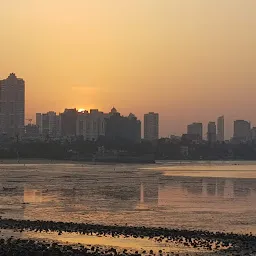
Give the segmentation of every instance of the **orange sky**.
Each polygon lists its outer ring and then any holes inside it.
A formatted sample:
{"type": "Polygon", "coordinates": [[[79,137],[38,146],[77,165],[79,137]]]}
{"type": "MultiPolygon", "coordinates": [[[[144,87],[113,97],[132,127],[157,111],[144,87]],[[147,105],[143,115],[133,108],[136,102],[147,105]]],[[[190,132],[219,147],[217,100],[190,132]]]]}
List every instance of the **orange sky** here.
{"type": "Polygon", "coordinates": [[[107,112],[113,105],[123,114],[134,113],[141,119],[144,112],[153,111],[161,113],[161,135],[185,133],[187,123],[194,121],[208,122],[223,114],[227,116],[228,127],[231,134],[231,121],[236,118],[250,119],[256,127],[256,100],[256,0],[131,0],[127,1],[113,0],[9,0],[0,2],[0,78],[6,78],[11,71],[26,80],[26,117],[34,117],[34,113],[52,110],[61,111],[66,107],[89,108],[98,108],[107,112]]]}

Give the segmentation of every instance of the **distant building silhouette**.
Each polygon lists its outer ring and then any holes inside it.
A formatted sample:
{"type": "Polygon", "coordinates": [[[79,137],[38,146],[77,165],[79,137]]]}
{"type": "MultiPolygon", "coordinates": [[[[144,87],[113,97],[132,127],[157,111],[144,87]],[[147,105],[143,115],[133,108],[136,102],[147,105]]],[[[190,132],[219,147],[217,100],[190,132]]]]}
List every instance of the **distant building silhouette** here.
{"type": "Polygon", "coordinates": [[[225,125],[224,120],[224,116],[220,116],[219,118],[218,116],[217,123],[217,141],[222,142],[225,140],[225,134],[224,123],[225,125]]]}
{"type": "Polygon", "coordinates": [[[256,127],[254,127],[251,129],[250,136],[253,141],[255,141],[256,139],[256,127]]]}
{"type": "Polygon", "coordinates": [[[6,134],[11,137],[19,135],[21,136],[24,134],[25,116],[25,83],[23,79],[17,78],[15,74],[11,73],[8,78],[0,81],[0,131],[2,134],[6,134]]]}
{"type": "Polygon", "coordinates": [[[216,126],[215,122],[209,122],[208,125],[207,139],[209,143],[215,143],[216,141],[216,126]]]}
{"type": "Polygon", "coordinates": [[[158,140],[159,138],[159,115],[158,113],[150,112],[149,113],[144,115],[144,139],[149,141],[158,140]]]}
{"type": "Polygon", "coordinates": [[[191,142],[196,143],[201,142],[200,136],[197,134],[182,134],[181,138],[181,142],[186,144],[189,143],[193,143],[191,142]]]}
{"type": "Polygon", "coordinates": [[[50,112],[44,113],[37,113],[36,116],[36,123],[39,128],[40,135],[53,137],[58,137],[61,135],[61,131],[60,116],[55,113],[56,112],[51,111],[50,112]]]}
{"type": "Polygon", "coordinates": [[[122,116],[116,111],[112,111],[114,110],[113,108],[108,119],[106,119],[106,125],[105,136],[107,140],[112,141],[122,141],[130,143],[136,143],[140,142],[141,138],[141,122],[137,119],[135,115],[131,114],[127,117],[122,116]]]}
{"type": "Polygon", "coordinates": [[[188,135],[197,136],[198,138],[198,140],[202,140],[203,136],[203,127],[202,123],[191,123],[193,124],[189,124],[187,127],[187,133],[188,135]]]}
{"type": "Polygon", "coordinates": [[[76,109],[65,109],[65,111],[64,112],[60,114],[61,131],[61,135],[64,137],[71,137],[76,136],[76,128],[78,112],[76,109]]]}
{"type": "Polygon", "coordinates": [[[84,140],[88,140],[93,141],[91,140],[96,140],[101,136],[105,136],[105,125],[106,121],[105,119],[109,117],[109,114],[106,114],[102,112],[98,111],[98,109],[93,109],[89,111],[91,112],[86,111],[78,113],[77,119],[77,123],[76,128],[77,128],[76,132],[77,136],[83,136],[84,140]]]}
{"type": "Polygon", "coordinates": [[[233,140],[238,141],[236,142],[248,141],[250,138],[250,134],[251,126],[250,122],[243,120],[238,120],[234,121],[234,133],[233,140]]]}

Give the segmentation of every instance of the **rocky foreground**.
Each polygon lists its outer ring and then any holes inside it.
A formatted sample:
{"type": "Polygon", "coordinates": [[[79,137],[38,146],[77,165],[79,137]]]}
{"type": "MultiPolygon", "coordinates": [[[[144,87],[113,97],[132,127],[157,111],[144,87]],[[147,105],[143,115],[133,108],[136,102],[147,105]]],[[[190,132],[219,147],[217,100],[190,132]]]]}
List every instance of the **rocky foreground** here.
{"type": "MultiPolygon", "coordinates": [[[[77,233],[83,235],[112,236],[113,237],[130,237],[142,239],[150,239],[160,243],[181,245],[189,249],[196,249],[199,251],[195,255],[256,255],[256,237],[251,234],[244,235],[229,233],[213,232],[198,230],[198,231],[161,228],[138,227],[126,226],[108,226],[91,224],[44,221],[15,220],[13,219],[0,219],[0,229],[10,229],[21,232],[25,231],[46,232],[56,232],[61,236],[63,232],[72,233],[77,233]]],[[[28,240],[9,238],[0,240],[0,255],[110,255],[181,255],[177,253],[165,253],[164,249],[157,252],[152,251],[132,252],[125,249],[119,251],[113,248],[87,247],[82,245],[78,246],[72,246],[62,245],[55,243],[49,243],[41,241],[28,240]]],[[[192,255],[188,253],[182,255],[192,255]]]]}

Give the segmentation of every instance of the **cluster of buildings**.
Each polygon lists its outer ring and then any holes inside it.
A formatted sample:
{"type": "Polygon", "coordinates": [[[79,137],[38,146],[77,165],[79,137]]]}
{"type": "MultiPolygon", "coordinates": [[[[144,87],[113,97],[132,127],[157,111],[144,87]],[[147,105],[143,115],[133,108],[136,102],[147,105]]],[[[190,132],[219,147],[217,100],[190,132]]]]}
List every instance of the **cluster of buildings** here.
{"type": "MultiPolygon", "coordinates": [[[[217,124],[216,126],[216,122],[211,121],[208,123],[207,134],[207,139],[210,143],[223,142],[225,141],[224,129],[224,116],[220,116],[217,120],[217,124]]],[[[198,122],[194,122],[194,123],[188,125],[187,128],[187,134],[184,134],[183,137],[190,140],[199,142],[203,140],[204,136],[203,129],[203,124],[198,122]]]]}
{"type": "MultiPolygon", "coordinates": [[[[25,83],[23,79],[19,78],[12,72],[6,79],[0,81],[0,134],[8,137],[31,138],[45,138],[76,137],[81,136],[86,140],[93,141],[102,136],[110,140],[121,139],[131,142],[139,142],[141,139],[141,122],[133,113],[128,116],[123,116],[114,108],[108,113],[104,113],[96,109],[88,111],[79,111],[76,109],[67,109],[62,113],[58,114],[54,111],[50,111],[46,113],[36,113],[36,124],[32,124],[32,119],[26,119],[30,123],[25,126],[25,83]]],[[[159,115],[155,113],[151,112],[145,115],[144,134],[144,138],[148,140],[157,140],[159,137],[159,115]]]]}
{"type": "MultiPolygon", "coordinates": [[[[0,133],[10,137],[45,138],[75,137],[80,136],[89,141],[94,141],[103,136],[108,140],[121,139],[133,142],[139,142],[141,139],[141,122],[133,113],[123,117],[114,107],[109,113],[103,113],[97,109],[93,109],[89,111],[79,111],[76,109],[67,109],[62,113],[58,114],[53,111],[45,113],[36,113],[36,124],[32,125],[32,119],[28,119],[29,124],[25,126],[25,83],[23,79],[19,78],[12,72],[6,79],[0,80],[0,133]]],[[[206,134],[207,139],[210,143],[221,142],[225,141],[224,130],[224,116],[220,116],[217,120],[217,123],[212,121],[208,123],[207,133],[203,134],[203,124],[197,122],[187,125],[187,133],[182,136],[183,138],[199,142],[203,140],[206,134]]],[[[251,140],[256,140],[256,127],[252,127],[250,122],[243,120],[236,120],[234,123],[234,133],[232,141],[237,142],[245,142],[251,140]]],[[[150,112],[144,115],[144,140],[153,141],[159,139],[159,113],[150,112]]]]}
{"type": "MultiPolygon", "coordinates": [[[[243,120],[235,120],[234,123],[234,131],[233,136],[230,141],[233,143],[240,143],[245,142],[252,141],[256,140],[256,127],[251,127],[251,123],[249,121],[243,120]]],[[[216,123],[212,121],[208,123],[206,136],[209,143],[224,142],[225,140],[225,127],[224,116],[220,116],[217,120],[217,126],[216,123]]],[[[198,142],[202,141],[204,136],[203,129],[203,124],[201,123],[193,123],[187,126],[187,133],[188,134],[182,135],[191,140],[198,141],[198,142]]]]}
{"type": "MultiPolygon", "coordinates": [[[[95,141],[99,139],[99,137],[103,136],[108,140],[112,140],[121,139],[126,141],[136,143],[141,141],[141,122],[135,115],[131,113],[127,117],[123,116],[113,107],[109,113],[104,113],[96,109],[91,109],[89,113],[87,110],[79,111],[76,109],[67,109],[58,115],[54,112],[42,113],[36,113],[36,125],[27,126],[27,128],[33,128],[33,132],[38,129],[37,133],[44,137],[48,136],[53,137],[83,137],[84,140],[95,141]]],[[[152,141],[159,139],[159,115],[155,113],[151,112],[144,115],[144,139],[152,141]]],[[[26,133],[28,133],[27,129],[26,133]]]]}

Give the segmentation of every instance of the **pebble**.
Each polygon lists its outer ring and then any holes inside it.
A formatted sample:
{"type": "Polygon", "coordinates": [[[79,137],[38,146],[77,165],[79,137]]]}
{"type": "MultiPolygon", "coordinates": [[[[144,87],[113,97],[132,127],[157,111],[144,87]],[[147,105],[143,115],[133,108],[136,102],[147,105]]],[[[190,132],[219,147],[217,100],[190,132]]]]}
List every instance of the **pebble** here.
{"type": "MultiPolygon", "coordinates": [[[[209,251],[208,255],[212,255],[212,253],[225,253],[221,255],[252,255],[256,250],[256,237],[251,234],[240,234],[204,231],[200,230],[188,230],[144,227],[122,226],[113,225],[115,226],[80,223],[67,222],[40,221],[5,219],[0,219],[0,229],[11,229],[22,232],[26,230],[28,231],[43,232],[41,231],[50,232],[48,231],[56,232],[61,236],[63,232],[72,233],[79,233],[82,235],[93,235],[118,237],[121,235],[125,237],[132,237],[144,239],[152,239],[155,241],[160,243],[168,241],[190,248],[201,249],[209,251]]],[[[14,251],[18,249],[28,251],[32,250],[41,251],[46,251],[45,254],[34,254],[37,255],[52,255],[47,253],[53,250],[56,255],[119,255],[117,251],[113,248],[103,253],[99,248],[91,247],[89,252],[86,248],[79,247],[81,248],[75,249],[71,247],[64,247],[57,244],[52,244],[51,246],[47,246],[43,243],[35,242],[31,240],[16,240],[10,239],[6,240],[0,240],[0,255],[5,255],[4,252],[8,246],[14,251]],[[68,250],[70,254],[66,254],[68,250]]],[[[133,254],[129,254],[126,249],[120,255],[140,255],[138,251],[133,254]]],[[[152,255],[155,253],[151,250],[148,255],[152,255]]],[[[157,254],[162,254],[162,249],[157,254]]],[[[23,254],[27,256],[31,254],[23,254]]],[[[19,255],[17,254],[9,254],[12,255],[19,255]]]]}

